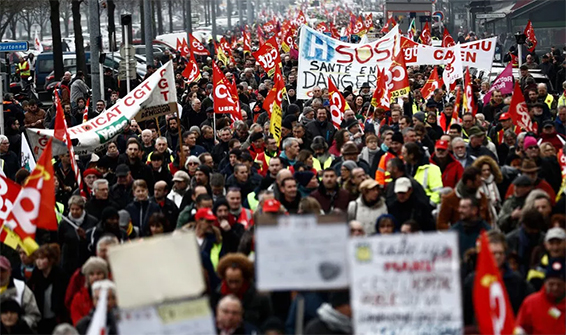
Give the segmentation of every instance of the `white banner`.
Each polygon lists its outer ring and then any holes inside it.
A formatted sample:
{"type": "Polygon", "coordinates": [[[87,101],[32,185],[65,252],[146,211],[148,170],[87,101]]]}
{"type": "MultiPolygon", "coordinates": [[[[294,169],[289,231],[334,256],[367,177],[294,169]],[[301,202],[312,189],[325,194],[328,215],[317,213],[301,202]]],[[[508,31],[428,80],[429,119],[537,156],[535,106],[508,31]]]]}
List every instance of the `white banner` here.
{"type": "Polygon", "coordinates": [[[303,26],[300,31],[299,46],[297,88],[297,99],[309,99],[312,94],[312,89],[316,86],[327,88],[328,78],[331,77],[339,90],[343,91],[347,86],[351,86],[356,94],[364,83],[368,83],[373,90],[376,86],[378,66],[388,68],[392,61],[393,46],[398,30],[398,25],[381,38],[370,43],[360,44],[353,44],[339,41],[323,34],[307,26],[303,26]]]}
{"type": "MultiPolygon", "coordinates": [[[[479,40],[460,44],[462,65],[465,67],[473,67],[489,71],[491,69],[496,46],[497,37],[492,38],[479,40]]],[[[405,62],[407,66],[418,65],[442,65],[447,64],[449,60],[453,57],[454,47],[445,48],[439,47],[435,47],[422,44],[411,44],[415,47],[409,48],[404,48],[405,58],[405,62]]]]}
{"type": "Polygon", "coordinates": [[[423,234],[376,236],[366,238],[350,239],[349,245],[351,304],[353,311],[353,323],[356,334],[410,335],[439,334],[463,334],[463,328],[458,243],[456,233],[428,233],[423,234]]]}
{"type": "MultiPolygon", "coordinates": [[[[121,133],[127,122],[135,117],[141,111],[141,119],[153,118],[155,116],[177,112],[178,107],[174,73],[172,62],[169,61],[122,99],[118,100],[116,104],[95,118],[74,127],[68,129],[70,136],[73,141],[75,153],[79,155],[89,154],[101,147],[121,133]]],[[[54,131],[47,129],[27,129],[31,148],[35,156],[39,157],[48,141],[53,135],[54,131]]],[[[53,140],[53,156],[68,152],[66,145],[59,141],[53,140]]]]}

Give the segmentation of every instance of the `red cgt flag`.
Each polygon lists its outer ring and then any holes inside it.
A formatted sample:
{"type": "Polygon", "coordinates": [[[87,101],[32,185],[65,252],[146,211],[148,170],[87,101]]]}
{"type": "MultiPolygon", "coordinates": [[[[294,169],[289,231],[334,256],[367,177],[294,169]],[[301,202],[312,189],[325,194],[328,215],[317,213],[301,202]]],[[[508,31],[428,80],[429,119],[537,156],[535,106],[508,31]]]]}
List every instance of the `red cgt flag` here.
{"type": "Polygon", "coordinates": [[[330,105],[330,110],[333,124],[336,129],[340,129],[340,127],[344,117],[344,113],[346,109],[350,109],[346,101],[335,85],[330,77],[328,79],[328,86],[330,105]]]}
{"type": "Polygon", "coordinates": [[[385,68],[378,70],[378,75],[376,83],[376,89],[373,94],[371,101],[371,105],[377,108],[382,108],[385,110],[390,110],[390,95],[387,83],[387,78],[385,74],[385,68]]]}
{"type": "Polygon", "coordinates": [[[273,36],[265,43],[261,46],[259,50],[253,53],[254,58],[258,61],[263,68],[265,70],[269,77],[273,77],[275,73],[275,66],[281,66],[281,61],[278,44],[276,40],[275,36],[273,36]]]}
{"type": "Polygon", "coordinates": [[[481,334],[513,334],[515,322],[513,312],[500,272],[490,251],[489,246],[489,242],[486,232],[482,231],[480,239],[480,249],[478,257],[474,282],[473,299],[475,313],[479,329],[481,334]]]}
{"type": "Polygon", "coordinates": [[[181,56],[184,57],[188,56],[189,52],[189,48],[187,42],[187,41],[184,37],[181,41],[179,38],[177,38],[176,43],[176,51],[180,52],[181,56]]]}
{"type": "Polygon", "coordinates": [[[452,37],[448,31],[448,30],[445,26],[444,29],[442,40],[442,47],[451,47],[455,45],[455,42],[452,37]]]}
{"type": "Polygon", "coordinates": [[[437,88],[441,88],[443,86],[443,82],[442,78],[439,78],[437,67],[435,66],[431,75],[424,85],[421,90],[422,96],[425,100],[427,100],[432,96],[434,92],[437,88]]]}
{"type": "Polygon", "coordinates": [[[526,36],[526,45],[528,49],[529,52],[533,52],[535,49],[538,42],[535,35],[533,25],[532,27],[532,23],[529,19],[527,26],[525,28],[524,33],[526,36]]]}
{"type": "Polygon", "coordinates": [[[224,114],[235,115],[240,112],[239,107],[238,101],[234,100],[234,95],[231,89],[232,88],[232,84],[228,82],[228,81],[222,72],[218,67],[215,62],[212,62],[213,72],[213,79],[214,87],[213,91],[214,109],[214,113],[219,114],[224,114]]]}
{"type": "Polygon", "coordinates": [[[198,67],[197,63],[194,57],[193,53],[189,53],[189,58],[184,70],[183,69],[182,75],[189,83],[193,82],[197,80],[201,77],[200,71],[198,67]]]}
{"type": "Polygon", "coordinates": [[[47,143],[47,144],[23,188],[14,202],[12,210],[8,215],[5,224],[23,240],[27,238],[35,239],[36,228],[48,230],[56,231],[58,227],[57,220],[55,214],[55,197],[54,170],[52,162],[52,138],[47,143]]]}
{"type": "Polygon", "coordinates": [[[477,106],[475,101],[473,92],[472,83],[469,71],[469,67],[466,68],[465,81],[464,103],[464,109],[465,107],[466,111],[471,113],[474,117],[477,111],[477,106]]]}
{"type": "Polygon", "coordinates": [[[189,36],[190,48],[192,52],[192,54],[202,56],[209,56],[210,52],[206,49],[202,43],[195,38],[192,34],[188,34],[189,36]]]}
{"type": "Polygon", "coordinates": [[[431,45],[432,41],[430,28],[428,22],[426,22],[424,27],[419,38],[420,43],[427,45],[431,45]]]}
{"type": "Polygon", "coordinates": [[[530,116],[528,112],[528,108],[526,103],[522,92],[519,83],[515,83],[514,91],[512,97],[509,110],[508,112],[510,113],[514,124],[527,131],[532,132],[537,132],[533,124],[530,116]]]}
{"type": "Polygon", "coordinates": [[[384,26],[382,27],[381,32],[384,33],[388,33],[390,30],[391,29],[397,25],[397,23],[394,18],[395,17],[390,17],[384,26]]]}

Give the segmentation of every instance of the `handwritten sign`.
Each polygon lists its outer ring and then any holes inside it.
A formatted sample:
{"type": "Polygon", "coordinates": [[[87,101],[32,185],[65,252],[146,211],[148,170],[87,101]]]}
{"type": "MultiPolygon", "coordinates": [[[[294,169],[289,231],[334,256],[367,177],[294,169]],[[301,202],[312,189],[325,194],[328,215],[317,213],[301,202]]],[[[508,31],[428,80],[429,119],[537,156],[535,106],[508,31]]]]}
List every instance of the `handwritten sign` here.
{"type": "Polygon", "coordinates": [[[347,260],[346,253],[348,234],[347,226],[345,222],[317,224],[315,216],[282,216],[277,224],[261,224],[257,225],[255,244],[256,248],[257,284],[259,290],[300,290],[344,288],[348,286],[347,260]]]}
{"type": "Polygon", "coordinates": [[[348,248],[350,264],[351,294],[355,334],[385,334],[389,335],[406,334],[416,335],[421,334],[462,334],[463,330],[460,278],[457,235],[452,233],[444,234],[432,234],[411,235],[377,236],[350,240],[348,248]]]}

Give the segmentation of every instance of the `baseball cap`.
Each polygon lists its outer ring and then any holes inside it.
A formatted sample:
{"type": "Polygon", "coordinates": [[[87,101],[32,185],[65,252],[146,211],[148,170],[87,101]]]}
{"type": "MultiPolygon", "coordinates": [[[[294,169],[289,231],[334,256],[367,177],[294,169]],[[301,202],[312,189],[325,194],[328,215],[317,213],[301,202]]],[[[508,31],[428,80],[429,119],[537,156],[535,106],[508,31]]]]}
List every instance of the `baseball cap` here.
{"type": "Polygon", "coordinates": [[[264,213],[278,213],[280,209],[281,205],[281,204],[278,200],[274,199],[269,199],[265,201],[262,208],[264,213]]]}
{"type": "Polygon", "coordinates": [[[189,175],[184,171],[177,171],[172,179],[172,181],[184,181],[188,182],[190,179],[189,175]]]}
{"type": "Polygon", "coordinates": [[[507,112],[502,113],[499,117],[499,121],[507,120],[511,119],[511,114],[507,112]]]}
{"type": "Polygon", "coordinates": [[[545,242],[547,242],[553,239],[565,240],[566,238],[566,234],[565,230],[559,227],[557,227],[549,229],[545,237],[545,242]]]}
{"type": "Polygon", "coordinates": [[[7,270],[11,270],[11,264],[9,260],[4,256],[0,256],[0,268],[7,270]]]}
{"type": "Polygon", "coordinates": [[[372,189],[377,186],[379,186],[379,183],[373,179],[365,179],[359,186],[359,190],[361,191],[365,189],[372,189]]]}
{"type": "Polygon", "coordinates": [[[117,165],[115,173],[117,177],[122,177],[127,176],[130,171],[129,167],[128,166],[124,164],[117,165]]]}
{"type": "Polygon", "coordinates": [[[212,221],[214,221],[217,219],[210,208],[202,208],[198,210],[195,216],[195,219],[198,220],[204,219],[212,221]]]}
{"type": "Polygon", "coordinates": [[[543,122],[543,128],[551,127],[555,127],[555,125],[553,121],[551,120],[547,120],[543,122]]]}
{"type": "Polygon", "coordinates": [[[449,146],[448,141],[442,140],[438,140],[435,145],[435,148],[440,149],[447,150],[449,146]]]}
{"type": "Polygon", "coordinates": [[[94,175],[99,178],[103,177],[102,176],[102,174],[97,170],[93,168],[88,168],[90,169],[86,169],[83,173],[83,177],[85,177],[89,175],[94,175]]]}
{"type": "Polygon", "coordinates": [[[400,177],[402,178],[398,178],[395,182],[394,191],[396,193],[406,193],[412,186],[411,182],[408,178],[404,177],[400,177]]]}

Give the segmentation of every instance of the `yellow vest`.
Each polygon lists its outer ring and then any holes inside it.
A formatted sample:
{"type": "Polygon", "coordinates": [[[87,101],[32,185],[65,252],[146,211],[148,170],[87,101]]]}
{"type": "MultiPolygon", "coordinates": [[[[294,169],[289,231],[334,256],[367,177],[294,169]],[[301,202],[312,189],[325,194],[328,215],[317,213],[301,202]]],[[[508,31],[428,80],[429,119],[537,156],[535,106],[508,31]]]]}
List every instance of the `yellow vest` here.
{"type": "MultiPolygon", "coordinates": [[[[250,192],[247,197],[249,208],[250,209],[255,212],[259,202],[256,198],[256,193],[254,192],[250,192]]],[[[266,157],[268,157],[267,155],[266,157]]]]}
{"type": "Polygon", "coordinates": [[[551,106],[554,101],[554,99],[553,95],[549,94],[548,93],[544,101],[547,105],[549,109],[553,108],[551,106]]]}
{"type": "Polygon", "coordinates": [[[18,67],[20,75],[20,77],[29,77],[31,74],[27,61],[23,62],[25,63],[18,63],[18,67]],[[29,69],[25,70],[26,66],[29,69]]]}
{"type": "Polygon", "coordinates": [[[443,186],[442,177],[442,173],[439,167],[435,165],[431,164],[424,164],[426,165],[419,166],[415,175],[414,179],[422,185],[427,195],[432,203],[439,204],[440,202],[440,196],[439,191],[443,186]]]}
{"type": "Polygon", "coordinates": [[[313,168],[317,171],[321,171],[331,166],[333,160],[333,156],[331,155],[327,160],[321,163],[318,158],[313,157],[313,168]]]}

